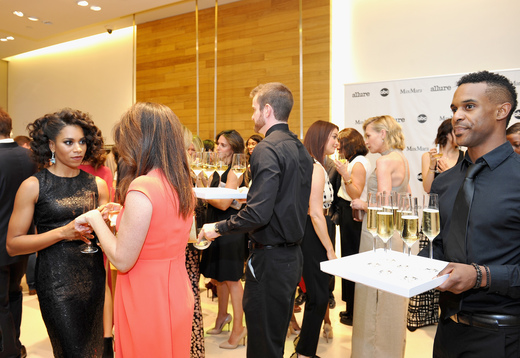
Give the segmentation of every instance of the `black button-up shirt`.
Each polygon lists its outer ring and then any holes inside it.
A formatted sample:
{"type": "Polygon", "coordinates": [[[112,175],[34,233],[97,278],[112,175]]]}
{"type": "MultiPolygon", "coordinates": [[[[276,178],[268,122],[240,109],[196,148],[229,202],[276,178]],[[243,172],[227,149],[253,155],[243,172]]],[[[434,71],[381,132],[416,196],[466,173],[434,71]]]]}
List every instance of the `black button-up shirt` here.
{"type": "Polygon", "coordinates": [[[247,205],[237,214],[224,221],[217,223],[219,231],[222,235],[228,232],[249,232],[249,236],[252,241],[265,245],[273,245],[287,243],[298,243],[302,240],[305,226],[312,180],[313,162],[308,152],[295,134],[290,131],[287,124],[281,123],[273,126],[267,131],[265,139],[258,143],[250,159],[252,182],[247,198],[247,205]]]}
{"type": "MultiPolygon", "coordinates": [[[[520,315],[520,156],[514,152],[508,141],[476,160],[476,162],[483,161],[487,164],[474,180],[475,189],[468,222],[466,245],[466,264],[475,263],[488,266],[490,270],[491,284],[489,290],[472,289],[463,293],[461,310],[476,313],[486,313],[520,315]]],[[[453,261],[443,244],[447,239],[453,210],[457,210],[454,204],[457,193],[464,180],[467,169],[471,162],[467,152],[465,158],[451,169],[438,176],[433,182],[431,192],[439,194],[441,231],[434,241],[434,258],[450,262],[453,261]]]]}

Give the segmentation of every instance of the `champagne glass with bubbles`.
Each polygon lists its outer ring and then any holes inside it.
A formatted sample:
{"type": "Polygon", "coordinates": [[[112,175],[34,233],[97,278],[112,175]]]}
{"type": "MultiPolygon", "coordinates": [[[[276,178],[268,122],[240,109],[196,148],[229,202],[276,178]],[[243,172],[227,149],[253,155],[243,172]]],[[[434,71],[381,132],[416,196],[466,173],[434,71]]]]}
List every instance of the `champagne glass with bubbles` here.
{"type": "Polygon", "coordinates": [[[431,194],[423,194],[422,230],[424,234],[429,240],[429,257],[433,259],[433,239],[439,234],[440,230],[440,220],[439,209],[438,194],[431,193],[431,194]]]}
{"type": "Polygon", "coordinates": [[[217,157],[215,152],[202,152],[202,165],[203,171],[205,175],[207,178],[207,185],[205,186],[210,187],[211,182],[210,178],[216,170],[217,168],[217,163],[216,159],[217,157]]]}
{"type": "Polygon", "coordinates": [[[377,213],[377,234],[384,243],[384,248],[385,254],[388,250],[388,243],[390,239],[394,233],[394,217],[392,195],[389,193],[380,193],[380,209],[377,213]]]}
{"type": "Polygon", "coordinates": [[[373,251],[376,252],[377,228],[377,212],[382,209],[378,205],[378,197],[377,193],[373,192],[368,192],[367,203],[368,207],[367,216],[367,230],[372,234],[373,238],[373,251]]]}
{"type": "Polygon", "coordinates": [[[246,159],[245,154],[241,153],[237,153],[233,154],[232,162],[232,166],[231,168],[239,180],[242,174],[246,171],[246,159]]]}
{"type": "Polygon", "coordinates": [[[218,173],[219,177],[219,188],[221,182],[222,176],[226,171],[228,168],[228,156],[223,153],[216,152],[216,172],[218,173]]]}
{"type": "Polygon", "coordinates": [[[408,252],[408,256],[412,255],[411,254],[411,248],[415,242],[419,239],[419,222],[418,207],[416,199],[409,196],[404,196],[401,200],[400,206],[401,216],[401,221],[399,229],[401,234],[401,238],[407,246],[408,252]]]}

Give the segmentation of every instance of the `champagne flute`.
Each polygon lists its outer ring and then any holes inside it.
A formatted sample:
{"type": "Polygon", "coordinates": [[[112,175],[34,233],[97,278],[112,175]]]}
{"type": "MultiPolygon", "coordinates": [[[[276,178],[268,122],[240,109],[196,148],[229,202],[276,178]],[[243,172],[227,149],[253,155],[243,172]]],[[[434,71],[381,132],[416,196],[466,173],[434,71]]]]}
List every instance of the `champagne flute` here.
{"type": "MultiPolygon", "coordinates": [[[[87,191],[84,196],[83,201],[83,213],[87,213],[87,212],[96,208],[97,204],[96,200],[95,193],[91,191],[87,191]]],[[[80,246],[81,252],[86,254],[90,254],[95,253],[98,251],[98,247],[93,246],[92,241],[94,239],[90,239],[91,243],[89,244],[86,243],[80,246]]]]}
{"type": "Polygon", "coordinates": [[[202,152],[202,165],[203,171],[205,175],[207,178],[207,185],[205,186],[210,187],[211,182],[210,178],[216,170],[217,169],[216,158],[216,153],[214,152],[202,152]]]}
{"type": "Polygon", "coordinates": [[[228,157],[227,155],[223,153],[217,152],[216,155],[216,172],[218,173],[219,177],[219,187],[220,187],[222,175],[225,173],[228,168],[228,160],[227,162],[228,157]]]}
{"type": "Polygon", "coordinates": [[[379,195],[381,204],[380,209],[377,213],[377,234],[384,243],[384,252],[387,253],[388,249],[388,243],[389,239],[393,236],[394,232],[394,217],[393,208],[392,195],[388,193],[380,193],[379,195]]]}
{"type": "Polygon", "coordinates": [[[339,151],[338,152],[337,159],[343,164],[344,164],[348,161],[347,160],[345,156],[344,153],[343,153],[339,151]]]}
{"type": "Polygon", "coordinates": [[[415,242],[419,239],[419,225],[418,206],[415,199],[410,196],[403,196],[400,204],[401,216],[400,231],[402,239],[407,246],[408,250],[408,256],[412,255],[411,254],[411,248],[415,242]]]}
{"type": "Polygon", "coordinates": [[[190,155],[190,166],[193,171],[195,174],[196,178],[198,177],[201,172],[203,168],[202,163],[202,152],[192,152],[190,155]]]}
{"type": "Polygon", "coordinates": [[[424,234],[429,240],[429,256],[432,260],[433,256],[433,241],[435,237],[439,234],[440,230],[440,222],[439,209],[438,194],[430,193],[432,194],[423,194],[423,207],[422,226],[422,230],[424,234]]]}
{"type": "Polygon", "coordinates": [[[373,252],[376,253],[377,227],[377,213],[380,209],[378,206],[378,197],[377,193],[373,192],[369,192],[367,200],[368,209],[367,216],[367,230],[372,234],[373,238],[373,252]]]}
{"type": "MultiPolygon", "coordinates": [[[[403,213],[401,207],[402,202],[403,198],[412,196],[410,195],[412,194],[405,192],[398,192],[397,195],[396,204],[398,208],[396,213],[395,220],[395,229],[398,233],[399,236],[402,240],[401,234],[402,228],[402,217],[403,213]]],[[[405,243],[403,246],[403,253],[407,253],[407,246],[405,243]]]]}
{"type": "MultiPolygon", "coordinates": [[[[209,240],[205,237],[204,237],[200,240],[198,240],[193,243],[193,245],[196,249],[200,250],[204,250],[208,248],[211,244],[211,241],[209,240]]],[[[196,230],[196,237],[198,238],[201,228],[197,227],[196,216],[194,215],[193,217],[194,223],[196,230]]]]}
{"type": "Polygon", "coordinates": [[[232,166],[231,168],[239,180],[240,176],[245,172],[247,167],[245,154],[241,153],[236,153],[234,154],[233,155],[232,162],[232,166]]]}

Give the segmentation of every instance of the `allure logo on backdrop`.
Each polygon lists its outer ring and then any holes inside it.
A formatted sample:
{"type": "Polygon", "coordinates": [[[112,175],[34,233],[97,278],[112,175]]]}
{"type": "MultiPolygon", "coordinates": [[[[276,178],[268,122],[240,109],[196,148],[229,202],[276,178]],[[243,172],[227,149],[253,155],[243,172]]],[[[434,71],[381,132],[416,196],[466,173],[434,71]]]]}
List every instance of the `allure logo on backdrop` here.
{"type": "Polygon", "coordinates": [[[370,97],[370,92],[354,92],[352,95],[353,98],[364,97],[370,97]]]}
{"type": "Polygon", "coordinates": [[[432,87],[431,87],[430,91],[432,92],[443,91],[449,91],[453,88],[450,86],[440,86],[436,85],[432,87]]]}

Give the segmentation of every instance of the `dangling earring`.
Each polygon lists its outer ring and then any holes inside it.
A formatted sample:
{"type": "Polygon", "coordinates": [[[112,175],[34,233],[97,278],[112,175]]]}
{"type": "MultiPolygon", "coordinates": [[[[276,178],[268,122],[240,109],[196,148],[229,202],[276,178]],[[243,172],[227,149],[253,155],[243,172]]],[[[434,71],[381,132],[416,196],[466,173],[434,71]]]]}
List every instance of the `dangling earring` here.
{"type": "Polygon", "coordinates": [[[55,159],[55,153],[53,152],[51,152],[52,154],[50,161],[51,164],[55,164],[56,160],[55,159]]]}

